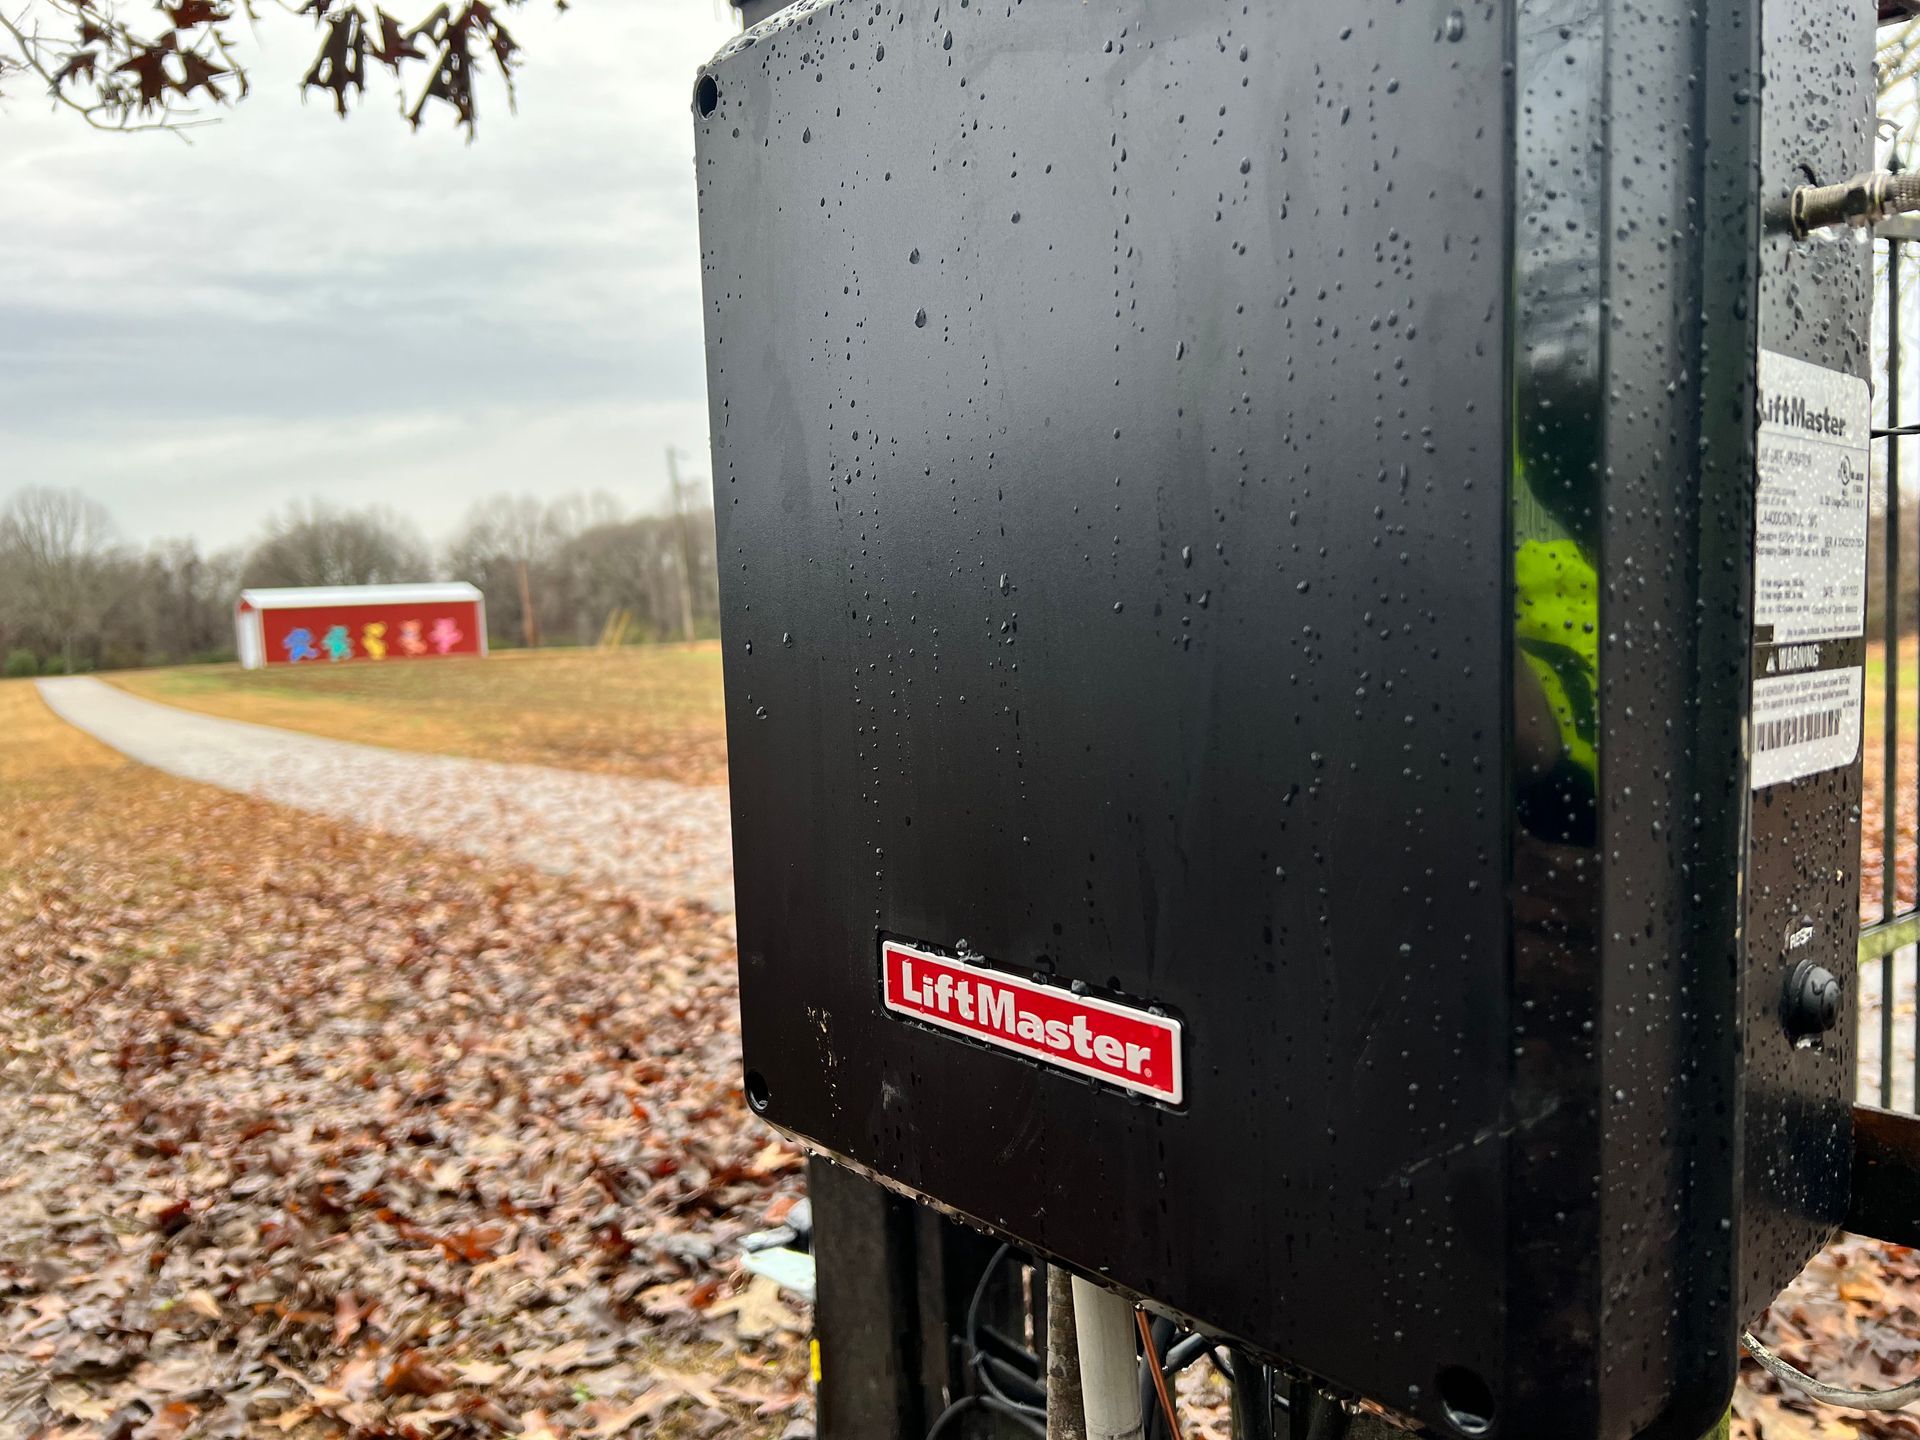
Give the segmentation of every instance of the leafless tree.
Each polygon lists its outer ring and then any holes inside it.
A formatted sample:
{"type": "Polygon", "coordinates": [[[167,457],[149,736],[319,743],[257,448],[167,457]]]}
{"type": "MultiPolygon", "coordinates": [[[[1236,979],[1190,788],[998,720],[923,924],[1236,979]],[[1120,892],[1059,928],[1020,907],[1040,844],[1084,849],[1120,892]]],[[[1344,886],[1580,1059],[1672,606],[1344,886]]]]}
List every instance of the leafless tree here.
{"type": "Polygon", "coordinates": [[[206,556],[192,539],[156,540],[142,555],[126,554],[119,559],[114,606],[104,619],[99,639],[99,663],[107,667],[211,660],[229,653],[233,646],[233,608],[242,557],[234,552],[206,556]]]}
{"type": "Polygon", "coordinates": [[[681,515],[631,516],[604,493],[566,496],[545,505],[527,496],[494,496],[475,505],[447,552],[446,572],[479,585],[488,597],[489,624],[497,641],[521,642],[527,634],[521,599],[521,566],[543,639],[588,644],[601,634],[611,614],[629,612],[641,637],[682,637],[685,631],[681,569],[691,561],[694,628],[698,634],[715,632],[718,612],[711,511],[703,507],[681,515]]]}
{"type": "MultiPolygon", "coordinates": [[[[208,556],[192,540],[160,540],[139,552],[117,543],[106,511],[77,492],[29,488],[0,504],[0,656],[17,657],[32,670],[105,668],[211,660],[232,653],[232,605],[240,585],[322,585],[406,582],[428,578],[433,569],[425,543],[406,523],[378,509],[349,513],[317,506],[289,509],[274,520],[252,550],[208,556]]],[[[543,640],[591,645],[615,615],[629,615],[634,638],[678,638],[685,633],[681,570],[691,562],[694,633],[712,636],[718,627],[717,575],[711,511],[703,506],[677,515],[630,515],[602,492],[542,502],[523,496],[495,496],[474,506],[438,570],[479,584],[488,597],[489,622],[498,641],[524,640],[519,567],[524,565],[543,640]]]]}
{"type": "Polygon", "coordinates": [[[540,619],[552,601],[551,559],[564,536],[554,506],[529,495],[495,495],[473,505],[447,552],[447,570],[453,577],[477,584],[488,597],[489,627],[495,638],[535,645],[540,639],[540,619]]]}
{"type": "Polygon", "coordinates": [[[15,492],[0,510],[0,605],[23,633],[34,635],[60,655],[63,668],[73,670],[81,643],[95,633],[113,602],[114,529],[105,509],[76,490],[31,487],[15,492]]]}
{"type": "Polygon", "coordinates": [[[357,512],[343,512],[317,504],[289,509],[269,525],[266,535],[249,552],[241,574],[246,585],[267,587],[353,585],[414,582],[430,578],[431,570],[427,549],[415,531],[396,516],[376,507],[357,512]]]}
{"type": "Polygon", "coordinates": [[[691,590],[694,634],[713,634],[717,629],[717,590],[711,511],[703,508],[683,515],[648,516],[592,526],[566,542],[555,561],[567,591],[566,621],[569,634],[580,643],[590,643],[613,611],[631,611],[645,637],[680,638],[684,635],[682,567],[690,557],[695,577],[691,590]]]}
{"type": "Polygon", "coordinates": [[[527,495],[493,495],[474,504],[447,550],[445,570],[451,577],[473,582],[487,594],[489,627],[496,642],[536,644],[540,639],[574,633],[578,598],[583,588],[568,549],[576,537],[597,527],[624,523],[625,515],[612,497],[602,492],[566,495],[546,501],[527,495]]]}

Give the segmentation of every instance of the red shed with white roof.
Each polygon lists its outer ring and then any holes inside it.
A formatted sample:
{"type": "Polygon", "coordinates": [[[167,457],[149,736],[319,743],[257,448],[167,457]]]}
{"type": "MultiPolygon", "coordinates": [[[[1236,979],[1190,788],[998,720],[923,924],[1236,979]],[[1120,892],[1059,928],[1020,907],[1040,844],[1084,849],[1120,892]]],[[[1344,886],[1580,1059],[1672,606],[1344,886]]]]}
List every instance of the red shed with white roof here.
{"type": "Polygon", "coordinates": [[[242,667],[437,658],[453,655],[485,656],[487,649],[484,598],[479,588],[462,581],[410,584],[325,587],[243,589],[235,610],[237,651],[242,667]]]}

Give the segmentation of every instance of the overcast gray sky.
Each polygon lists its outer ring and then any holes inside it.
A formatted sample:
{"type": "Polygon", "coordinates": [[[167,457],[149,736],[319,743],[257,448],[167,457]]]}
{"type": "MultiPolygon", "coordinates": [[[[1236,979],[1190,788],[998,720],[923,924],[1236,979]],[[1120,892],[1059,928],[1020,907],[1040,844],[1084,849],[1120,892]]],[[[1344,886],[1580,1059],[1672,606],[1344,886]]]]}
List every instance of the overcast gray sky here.
{"type": "Polygon", "coordinates": [[[636,509],[664,504],[664,447],[680,446],[692,473],[708,472],[690,104],[693,70],[734,32],[722,0],[579,0],[564,17],[535,0],[511,24],[526,53],[513,116],[496,84],[483,90],[479,140],[471,146],[438,115],[416,136],[394,114],[390,79],[379,71],[363,107],[341,123],[318,91],[303,106],[296,87],[317,43],[305,22],[270,11],[257,36],[253,96],[185,144],[170,136],[98,134],[16,81],[0,110],[0,495],[24,483],[77,487],[107,505],[128,541],[190,535],[212,549],[246,541],[269,514],[296,500],[387,504],[442,540],[473,499],[501,490],[553,494],[602,488],[636,509]]]}

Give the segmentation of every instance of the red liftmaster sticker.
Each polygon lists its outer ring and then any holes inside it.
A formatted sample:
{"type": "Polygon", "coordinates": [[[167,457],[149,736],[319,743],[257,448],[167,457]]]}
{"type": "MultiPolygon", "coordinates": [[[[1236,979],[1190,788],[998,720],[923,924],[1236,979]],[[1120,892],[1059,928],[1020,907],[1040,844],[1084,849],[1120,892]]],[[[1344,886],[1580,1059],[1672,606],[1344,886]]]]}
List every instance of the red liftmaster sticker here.
{"type": "Polygon", "coordinates": [[[1007,975],[936,955],[896,941],[882,941],[883,1000],[888,1010],[1175,1106],[1183,1101],[1182,1026],[1174,1019],[1007,975]]]}

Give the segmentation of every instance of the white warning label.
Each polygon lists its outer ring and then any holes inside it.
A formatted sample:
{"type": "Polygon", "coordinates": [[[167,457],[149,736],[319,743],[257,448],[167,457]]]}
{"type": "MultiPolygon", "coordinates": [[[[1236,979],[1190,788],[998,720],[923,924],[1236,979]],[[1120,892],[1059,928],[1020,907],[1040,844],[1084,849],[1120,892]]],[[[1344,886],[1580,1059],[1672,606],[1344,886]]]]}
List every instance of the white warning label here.
{"type": "Polygon", "coordinates": [[[1753,788],[1757,789],[1851,764],[1859,753],[1863,714],[1863,659],[1869,495],[1870,391],[1864,380],[1775,352],[1761,351],[1758,370],[1759,392],[1754,590],[1755,616],[1751,743],[1753,788]]]}
{"type": "Polygon", "coordinates": [[[1752,786],[1756,789],[1851,764],[1860,750],[1863,706],[1863,669],[1857,665],[1846,668],[1795,675],[1754,678],[1752,714],[1752,786]]]}

